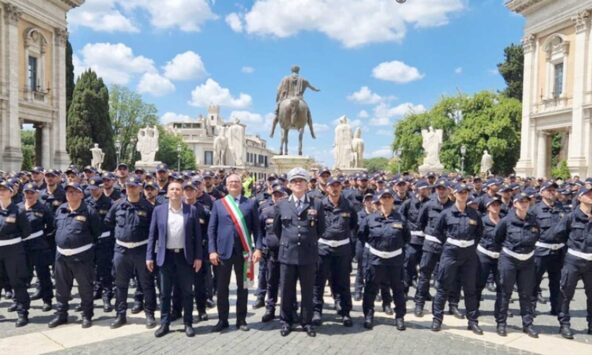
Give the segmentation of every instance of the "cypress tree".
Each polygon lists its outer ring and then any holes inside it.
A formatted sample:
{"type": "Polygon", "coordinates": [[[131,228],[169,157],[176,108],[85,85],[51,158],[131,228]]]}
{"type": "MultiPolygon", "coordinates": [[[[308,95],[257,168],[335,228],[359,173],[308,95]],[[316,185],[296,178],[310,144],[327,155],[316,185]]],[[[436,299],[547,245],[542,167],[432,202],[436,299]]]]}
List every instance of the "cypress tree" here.
{"type": "Polygon", "coordinates": [[[75,84],[74,69],[73,61],[72,56],[73,56],[73,52],[71,44],[68,39],[66,50],[66,72],[65,70],[66,78],[66,112],[68,112],[72,99],[75,84]]]}

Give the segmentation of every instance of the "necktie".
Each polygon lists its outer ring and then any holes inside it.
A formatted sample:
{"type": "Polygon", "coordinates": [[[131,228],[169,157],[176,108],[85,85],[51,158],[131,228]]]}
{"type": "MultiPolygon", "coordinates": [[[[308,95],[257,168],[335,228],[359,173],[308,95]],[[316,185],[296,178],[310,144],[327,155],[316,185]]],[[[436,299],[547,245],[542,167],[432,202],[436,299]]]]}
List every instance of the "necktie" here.
{"type": "Polygon", "coordinates": [[[302,202],[301,200],[297,200],[296,208],[298,213],[300,214],[302,209],[302,202]]]}

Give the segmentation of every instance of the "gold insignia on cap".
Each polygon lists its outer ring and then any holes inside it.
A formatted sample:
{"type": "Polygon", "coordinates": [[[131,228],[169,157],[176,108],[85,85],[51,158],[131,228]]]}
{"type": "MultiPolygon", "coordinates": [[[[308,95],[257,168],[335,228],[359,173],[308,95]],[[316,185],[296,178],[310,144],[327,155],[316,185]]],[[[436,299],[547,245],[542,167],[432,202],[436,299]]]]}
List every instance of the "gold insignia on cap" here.
{"type": "Polygon", "coordinates": [[[93,179],[92,179],[88,182],[93,185],[97,182],[93,179]]]}

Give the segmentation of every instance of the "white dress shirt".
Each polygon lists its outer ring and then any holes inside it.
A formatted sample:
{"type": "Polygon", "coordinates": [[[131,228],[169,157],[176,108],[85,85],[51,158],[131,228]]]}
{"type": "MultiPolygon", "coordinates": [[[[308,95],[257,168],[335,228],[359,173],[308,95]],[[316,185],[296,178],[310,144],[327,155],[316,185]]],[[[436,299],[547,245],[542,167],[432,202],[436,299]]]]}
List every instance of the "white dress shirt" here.
{"type": "Polygon", "coordinates": [[[168,215],[167,234],[166,249],[183,249],[185,246],[185,240],[184,221],[183,210],[182,206],[179,210],[175,210],[169,203],[168,215]]]}

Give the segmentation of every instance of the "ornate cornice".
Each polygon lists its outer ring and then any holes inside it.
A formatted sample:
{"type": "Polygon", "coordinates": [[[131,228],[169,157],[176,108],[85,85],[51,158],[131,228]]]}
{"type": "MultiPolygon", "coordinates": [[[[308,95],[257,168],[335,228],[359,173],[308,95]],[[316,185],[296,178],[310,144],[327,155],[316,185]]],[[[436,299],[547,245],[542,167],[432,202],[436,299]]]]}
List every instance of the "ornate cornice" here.
{"type": "Polygon", "coordinates": [[[68,37],[68,32],[66,29],[60,28],[56,28],[54,29],[54,33],[55,45],[65,47],[68,37]]]}
{"type": "Polygon", "coordinates": [[[526,10],[530,7],[539,3],[543,2],[545,0],[510,0],[506,2],[505,6],[510,10],[517,13],[521,13],[525,10],[526,10]]]}
{"type": "Polygon", "coordinates": [[[589,10],[584,10],[579,12],[576,16],[572,17],[572,21],[576,22],[575,23],[576,33],[580,33],[586,31],[588,27],[589,24],[590,12],[589,10]]]}
{"type": "Polygon", "coordinates": [[[536,37],[533,33],[528,35],[524,36],[522,40],[522,44],[524,53],[528,53],[534,50],[534,49],[536,45],[536,37]]]}
{"type": "Polygon", "coordinates": [[[18,22],[22,14],[22,11],[17,6],[10,3],[2,3],[4,10],[4,14],[6,21],[10,24],[16,25],[18,22]]]}

